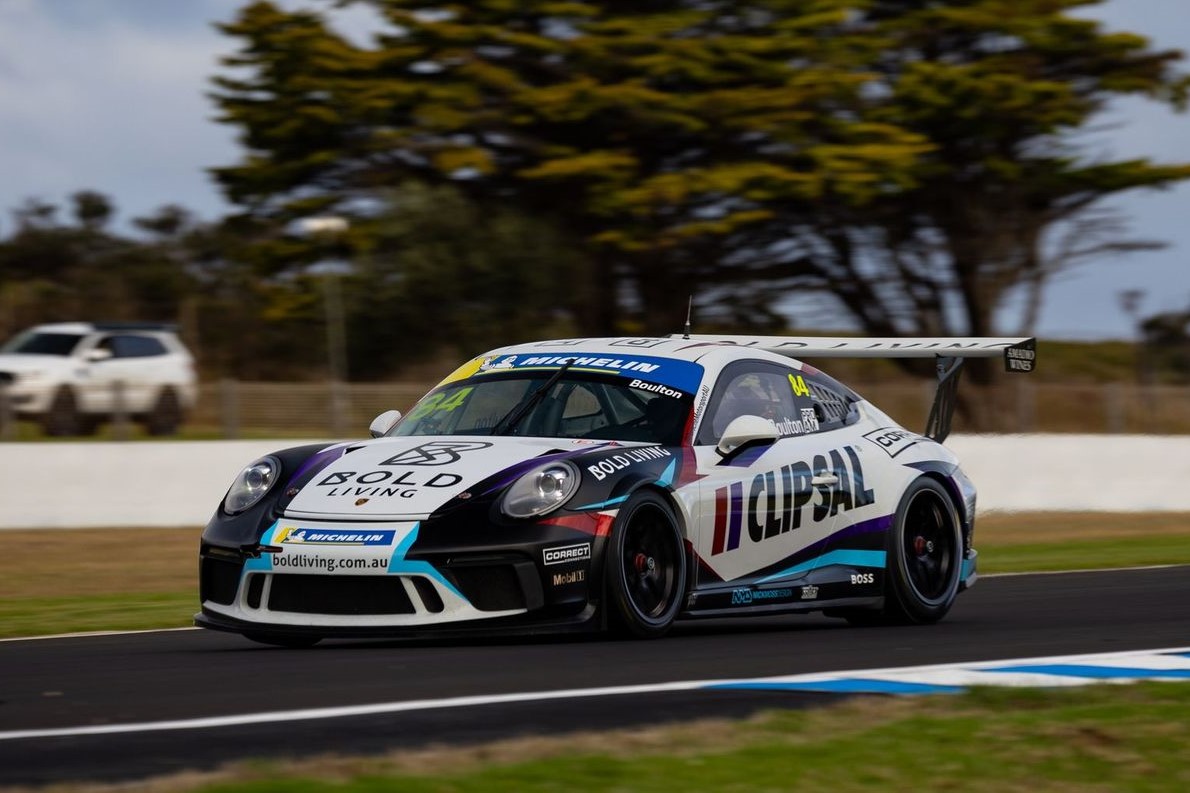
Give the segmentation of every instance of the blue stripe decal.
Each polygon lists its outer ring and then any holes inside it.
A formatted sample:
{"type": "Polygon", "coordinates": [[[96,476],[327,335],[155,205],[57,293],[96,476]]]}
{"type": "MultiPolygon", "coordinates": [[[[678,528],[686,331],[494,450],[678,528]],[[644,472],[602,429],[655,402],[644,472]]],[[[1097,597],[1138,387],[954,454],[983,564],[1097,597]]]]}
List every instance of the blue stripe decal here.
{"type": "Polygon", "coordinates": [[[670,462],[657,481],[657,483],[663,487],[670,487],[672,484],[676,469],[677,460],[675,459],[670,462]]]}
{"type": "Polygon", "coordinates": [[[711,690],[809,691],[837,693],[913,694],[958,693],[964,691],[963,687],[935,684],[856,678],[845,678],[813,682],[754,681],[739,683],[715,684],[706,687],[711,690]]]}
{"type": "Polygon", "coordinates": [[[440,572],[427,562],[406,560],[405,555],[417,538],[421,522],[415,524],[410,532],[395,549],[389,563],[388,574],[413,574],[426,576],[435,580],[446,589],[464,601],[470,603],[452,584],[444,578],[440,572]]]}
{"type": "Polygon", "coordinates": [[[1117,667],[1075,664],[1043,664],[1039,665],[1024,665],[992,668],[985,671],[1011,673],[1035,673],[1052,675],[1101,679],[1124,678],[1153,678],[1190,679],[1190,669],[1157,669],[1121,666],[1117,667]]]}
{"type": "Polygon", "coordinates": [[[622,503],[628,499],[628,494],[605,501],[581,506],[569,508],[573,511],[595,510],[605,508],[612,505],[622,503]]]}
{"type": "Polygon", "coordinates": [[[975,565],[973,559],[966,558],[962,561],[960,577],[960,580],[965,580],[969,578],[974,571],[975,565]]]}
{"type": "Polygon", "coordinates": [[[792,577],[812,569],[834,565],[875,568],[884,568],[886,561],[886,552],[870,550],[836,550],[786,569],[766,577],[759,579],[757,583],[766,583],[792,577]]]}
{"type": "MultiPolygon", "coordinates": [[[[268,553],[262,553],[257,557],[246,560],[242,573],[253,572],[270,572],[274,569],[272,561],[272,555],[268,553]]],[[[280,522],[279,518],[263,533],[259,543],[261,545],[271,545],[280,522]]]]}

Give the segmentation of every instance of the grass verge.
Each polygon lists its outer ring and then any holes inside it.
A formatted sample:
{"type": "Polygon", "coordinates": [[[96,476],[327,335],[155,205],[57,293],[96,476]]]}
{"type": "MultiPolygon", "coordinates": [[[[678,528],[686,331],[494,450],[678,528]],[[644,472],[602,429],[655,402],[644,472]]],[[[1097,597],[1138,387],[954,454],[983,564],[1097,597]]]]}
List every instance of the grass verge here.
{"type": "MultiPolygon", "coordinates": [[[[1183,791],[1190,788],[1190,767],[1185,760],[1190,735],[1190,686],[1148,682],[1132,686],[1104,685],[1074,690],[978,689],[965,694],[904,698],[856,698],[822,709],[766,713],[743,721],[706,721],[667,727],[518,739],[469,748],[410,751],[370,757],[330,757],[233,763],[215,771],[141,781],[136,790],[217,793],[263,793],[277,791],[352,793],[395,790],[459,793],[517,791],[783,791],[788,790],[879,791],[1183,791]]],[[[55,788],[62,791],[97,791],[105,788],[81,785],[55,788]]]]}
{"type": "MultiPolygon", "coordinates": [[[[197,557],[199,529],[0,530],[0,638],[97,630],[127,630],[186,626],[197,609],[197,557]]],[[[991,514],[979,518],[975,542],[980,551],[981,573],[1087,569],[1190,562],[1190,513],[1127,514],[1073,513],[991,514]]]]}

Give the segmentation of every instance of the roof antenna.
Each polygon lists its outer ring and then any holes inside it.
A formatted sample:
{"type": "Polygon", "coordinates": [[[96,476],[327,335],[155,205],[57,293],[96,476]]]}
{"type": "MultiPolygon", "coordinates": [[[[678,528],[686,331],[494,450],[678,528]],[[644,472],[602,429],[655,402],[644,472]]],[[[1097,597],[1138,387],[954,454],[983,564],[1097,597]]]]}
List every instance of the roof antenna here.
{"type": "Polygon", "coordinates": [[[691,331],[691,319],[693,295],[691,294],[688,300],[688,308],[687,315],[684,327],[684,332],[683,339],[689,340],[691,331]]]}

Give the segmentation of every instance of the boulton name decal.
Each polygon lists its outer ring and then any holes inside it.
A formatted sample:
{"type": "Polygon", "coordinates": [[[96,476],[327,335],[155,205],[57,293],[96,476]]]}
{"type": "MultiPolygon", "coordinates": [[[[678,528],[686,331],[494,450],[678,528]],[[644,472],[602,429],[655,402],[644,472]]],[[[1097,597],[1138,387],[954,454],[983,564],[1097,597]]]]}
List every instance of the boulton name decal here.
{"type": "Polygon", "coordinates": [[[854,448],[845,446],[842,450],[832,450],[823,455],[815,455],[810,463],[800,461],[755,475],[750,482],[734,482],[716,490],[713,543],[711,553],[716,555],[739,548],[746,524],[750,542],[758,543],[800,528],[807,517],[816,523],[838,514],[875,503],[874,490],[865,487],[862,464],[854,448]],[[814,484],[815,473],[834,474],[835,482],[814,484]]]}
{"type": "Polygon", "coordinates": [[[683,395],[681,392],[657,383],[652,383],[644,381],[638,379],[634,379],[629,383],[629,387],[657,393],[661,395],[673,398],[679,398],[683,395]]]}

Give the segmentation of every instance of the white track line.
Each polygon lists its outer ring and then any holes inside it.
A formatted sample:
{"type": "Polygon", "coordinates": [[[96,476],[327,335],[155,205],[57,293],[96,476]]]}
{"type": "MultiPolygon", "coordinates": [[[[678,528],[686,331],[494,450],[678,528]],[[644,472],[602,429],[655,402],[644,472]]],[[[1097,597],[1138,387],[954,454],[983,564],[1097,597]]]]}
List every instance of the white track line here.
{"type": "Polygon", "coordinates": [[[979,579],[1032,576],[1049,576],[1085,573],[1097,573],[1120,572],[1142,571],[1168,569],[1190,566],[1190,564],[1182,563],[1165,564],[1127,567],[1103,568],[1094,568],[1048,571],[1030,571],[995,573],[979,573],[979,579]]]}
{"type": "Polygon", "coordinates": [[[901,677],[914,673],[935,673],[958,669],[976,671],[1006,666],[1105,661],[1157,654],[1189,653],[1190,647],[1002,660],[995,661],[826,672],[767,678],[748,678],[683,681],[665,683],[459,697],[379,703],[364,705],[301,709],[288,711],[271,711],[224,716],[134,723],[23,730],[0,732],[0,741],[39,738],[76,737],[176,730],[221,728],[258,724],[366,716],[428,710],[556,700],[685,691],[758,681],[807,682],[858,676],[866,677],[894,675],[901,677]]]}
{"type": "Polygon", "coordinates": [[[21,642],[60,639],[103,637],[159,633],[164,633],[200,630],[196,627],[182,627],[158,629],[150,629],[119,631],[96,631],[22,637],[16,637],[0,639],[0,643],[21,642]]]}

